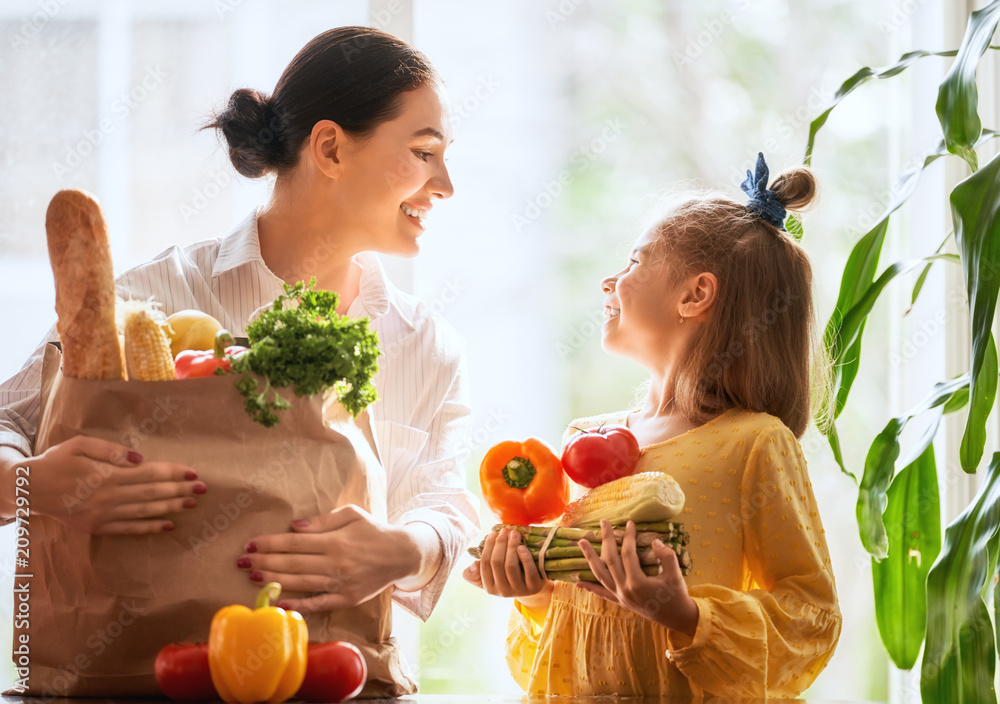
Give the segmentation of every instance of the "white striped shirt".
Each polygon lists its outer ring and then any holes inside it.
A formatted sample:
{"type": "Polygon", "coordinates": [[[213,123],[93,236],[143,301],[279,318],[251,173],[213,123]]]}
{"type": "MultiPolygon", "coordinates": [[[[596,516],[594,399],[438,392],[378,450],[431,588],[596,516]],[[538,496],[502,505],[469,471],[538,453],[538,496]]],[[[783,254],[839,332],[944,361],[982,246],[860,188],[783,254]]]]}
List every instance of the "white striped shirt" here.
{"type": "MultiPolygon", "coordinates": [[[[467,490],[457,451],[470,416],[463,340],[446,321],[430,313],[422,303],[395,288],[386,278],[377,255],[365,252],[354,258],[363,268],[359,294],[348,310],[348,317],[368,317],[380,340],[379,370],[373,380],[379,397],[370,410],[376,440],[387,475],[387,518],[392,523],[427,522],[438,532],[443,550],[441,567],[424,589],[411,593],[394,590],[392,599],[424,621],[429,617],[455,564],[479,527],[477,500],[467,490]]],[[[261,256],[257,227],[258,208],[222,240],[211,240],[181,248],[173,246],[152,260],[121,275],[117,281],[119,295],[159,300],[166,314],[194,308],[210,314],[235,335],[242,337],[251,314],[283,292],[282,281],[267,268],[261,256]]],[[[15,376],[0,385],[0,444],[14,447],[30,457],[40,406],[40,380],[44,344],[58,338],[54,326],[46,339],[15,376]]]]}

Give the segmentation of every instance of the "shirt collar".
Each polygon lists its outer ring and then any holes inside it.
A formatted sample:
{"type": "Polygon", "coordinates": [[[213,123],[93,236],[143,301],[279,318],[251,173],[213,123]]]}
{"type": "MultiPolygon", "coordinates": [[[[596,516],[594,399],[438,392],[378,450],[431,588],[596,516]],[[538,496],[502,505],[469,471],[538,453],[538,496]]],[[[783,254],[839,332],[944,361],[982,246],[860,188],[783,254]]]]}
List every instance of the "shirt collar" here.
{"type": "MultiPolygon", "coordinates": [[[[354,260],[362,269],[358,296],[349,311],[375,319],[385,315],[392,307],[410,329],[415,329],[411,317],[405,314],[398,303],[398,293],[395,286],[387,278],[378,255],[373,252],[362,252],[354,256],[354,260]]],[[[258,206],[222,240],[212,272],[214,278],[248,263],[257,262],[266,267],[261,255],[257,222],[262,207],[258,206]]]]}

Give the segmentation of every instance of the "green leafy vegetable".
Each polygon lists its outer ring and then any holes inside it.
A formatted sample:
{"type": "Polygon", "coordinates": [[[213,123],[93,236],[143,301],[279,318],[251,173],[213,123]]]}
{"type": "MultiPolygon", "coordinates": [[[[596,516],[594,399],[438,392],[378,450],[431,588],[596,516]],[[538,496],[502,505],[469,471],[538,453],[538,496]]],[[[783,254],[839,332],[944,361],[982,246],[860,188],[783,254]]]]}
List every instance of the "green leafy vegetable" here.
{"type": "Polygon", "coordinates": [[[353,319],[337,314],[338,295],[333,291],[314,290],[315,278],[308,283],[284,284],[285,293],[276,298],[272,306],[246,327],[250,349],[233,360],[233,372],[245,374],[236,385],[246,400],[246,410],[253,419],[270,428],[280,420],[276,412],[290,407],[290,403],[277,392],[277,388],[291,387],[298,396],[313,395],[332,390],[347,410],[356,417],[377,398],[372,379],[378,368],[378,336],[369,327],[367,318],[353,319]],[[251,372],[263,377],[265,381],[263,391],[251,372]]]}

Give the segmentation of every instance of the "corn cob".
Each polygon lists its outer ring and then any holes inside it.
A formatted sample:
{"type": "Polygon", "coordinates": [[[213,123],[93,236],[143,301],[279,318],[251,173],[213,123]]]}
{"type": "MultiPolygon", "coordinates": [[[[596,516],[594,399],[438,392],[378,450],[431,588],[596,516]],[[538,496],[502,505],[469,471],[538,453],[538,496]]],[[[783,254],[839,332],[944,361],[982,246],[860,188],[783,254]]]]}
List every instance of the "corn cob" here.
{"type": "Polygon", "coordinates": [[[624,524],[628,519],[637,523],[665,521],[679,514],[684,505],[684,494],[677,482],[665,473],[653,471],[641,473],[621,478],[596,487],[568,505],[559,523],[563,527],[599,526],[601,519],[607,519],[614,524],[624,524]]]}
{"type": "Polygon", "coordinates": [[[145,307],[136,306],[124,314],[125,356],[127,376],[130,380],[151,381],[176,379],[173,361],[167,336],[145,307]]]}

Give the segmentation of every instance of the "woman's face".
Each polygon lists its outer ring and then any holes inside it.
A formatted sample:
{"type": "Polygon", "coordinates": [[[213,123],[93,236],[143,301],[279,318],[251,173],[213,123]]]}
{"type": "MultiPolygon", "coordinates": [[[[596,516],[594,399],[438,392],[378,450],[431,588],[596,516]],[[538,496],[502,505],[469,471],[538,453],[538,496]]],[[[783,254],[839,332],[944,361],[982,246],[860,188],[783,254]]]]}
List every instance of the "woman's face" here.
{"type": "Polygon", "coordinates": [[[344,223],[363,236],[367,250],[402,256],[415,256],[419,250],[418,239],[425,229],[425,223],[435,200],[451,197],[453,190],[444,158],[445,150],[452,140],[451,126],[442,89],[436,85],[425,85],[400,96],[402,110],[397,118],[379,125],[369,139],[359,140],[346,137],[342,154],[342,168],[335,193],[339,203],[338,211],[350,221],[344,223]]]}
{"type": "MultiPolygon", "coordinates": [[[[679,316],[669,314],[671,302],[671,285],[657,245],[655,228],[640,236],[635,243],[624,268],[600,283],[605,294],[604,305],[605,322],[602,327],[602,345],[607,352],[641,361],[646,356],[645,351],[678,323],[679,316]]],[[[676,302],[672,306],[676,312],[676,302]]]]}

